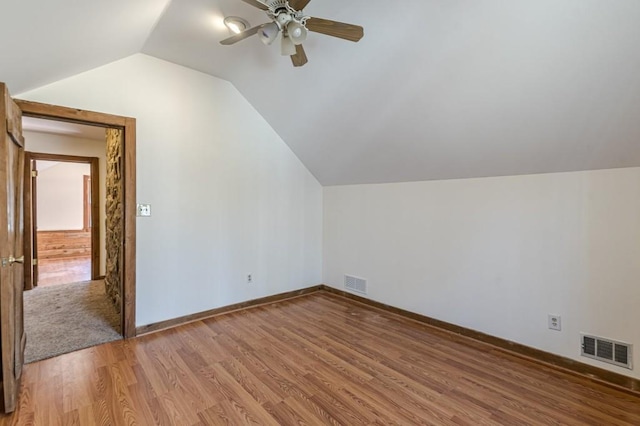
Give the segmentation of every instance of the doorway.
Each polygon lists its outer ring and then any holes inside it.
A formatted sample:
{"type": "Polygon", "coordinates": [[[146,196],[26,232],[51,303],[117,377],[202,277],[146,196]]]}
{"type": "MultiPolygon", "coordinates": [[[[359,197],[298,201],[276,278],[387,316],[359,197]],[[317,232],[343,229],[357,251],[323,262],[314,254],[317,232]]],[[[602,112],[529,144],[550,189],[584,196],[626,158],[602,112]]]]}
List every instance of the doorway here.
{"type": "MultiPolygon", "coordinates": [[[[118,239],[120,264],[117,272],[120,278],[118,291],[119,295],[117,306],[120,313],[122,334],[124,338],[135,337],[135,291],[136,259],[135,255],[136,245],[135,227],[136,211],[136,166],[136,121],[132,118],[119,116],[21,100],[14,100],[25,117],[31,117],[64,122],[76,123],[104,129],[112,129],[120,135],[120,148],[117,155],[117,169],[121,179],[121,214],[119,218],[119,234],[118,239]]],[[[25,275],[29,274],[28,270],[34,261],[29,255],[32,251],[33,238],[25,238],[25,275]]],[[[28,221],[29,209],[25,209],[25,226],[28,221]]],[[[24,198],[25,205],[29,205],[32,200],[24,198]]]]}
{"type": "Polygon", "coordinates": [[[120,267],[118,271],[122,278],[117,289],[120,295],[118,307],[123,338],[135,337],[135,281],[136,249],[135,220],[136,216],[135,191],[136,170],[135,163],[136,121],[132,118],[112,115],[34,102],[13,99],[6,85],[0,82],[0,150],[3,163],[0,190],[0,252],[1,257],[0,290],[2,294],[0,310],[0,347],[2,354],[1,368],[2,410],[7,413],[15,410],[20,382],[26,338],[24,331],[23,298],[25,274],[32,274],[32,237],[23,235],[25,230],[29,232],[31,228],[24,226],[31,214],[31,209],[24,209],[33,201],[24,196],[23,184],[31,178],[26,175],[24,164],[25,140],[22,134],[22,120],[24,116],[85,124],[96,127],[114,129],[119,144],[117,169],[121,177],[121,199],[119,206],[121,231],[118,235],[120,267]]]}
{"type": "MultiPolygon", "coordinates": [[[[24,355],[25,364],[122,338],[120,312],[109,293],[104,279],[107,254],[105,247],[104,222],[112,223],[113,219],[107,215],[105,197],[110,192],[106,186],[108,129],[63,122],[27,117],[23,119],[23,135],[26,141],[25,164],[25,198],[32,201],[24,206],[31,214],[25,216],[26,238],[32,241],[31,248],[32,266],[25,275],[24,309],[24,328],[28,337],[24,355]]],[[[120,278],[112,277],[112,285],[120,286],[120,278]]]]}
{"type": "MultiPolygon", "coordinates": [[[[25,183],[25,197],[33,201],[25,207],[31,209],[30,221],[24,225],[31,227],[33,268],[29,268],[25,277],[25,291],[37,286],[57,285],[98,279],[104,275],[101,259],[105,257],[104,243],[101,239],[101,216],[104,220],[104,204],[100,189],[100,158],[46,153],[25,152],[25,165],[31,181],[25,183]]],[[[50,135],[46,133],[34,133],[30,139],[30,149],[42,147],[43,140],[54,151],[64,148],[60,142],[67,142],[67,148],[76,146],[84,140],[67,138],[63,135],[50,135]]],[[[104,158],[106,151],[104,142],[96,141],[94,150],[104,158]]],[[[23,131],[27,135],[34,124],[25,121],[23,131]]]]}

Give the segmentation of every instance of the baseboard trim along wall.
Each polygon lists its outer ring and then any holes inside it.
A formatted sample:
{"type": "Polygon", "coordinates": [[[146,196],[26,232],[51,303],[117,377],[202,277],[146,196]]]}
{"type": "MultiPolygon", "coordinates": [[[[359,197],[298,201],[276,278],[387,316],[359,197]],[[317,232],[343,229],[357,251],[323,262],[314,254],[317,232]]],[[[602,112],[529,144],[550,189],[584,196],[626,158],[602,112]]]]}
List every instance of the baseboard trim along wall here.
{"type": "Polygon", "coordinates": [[[162,321],[142,326],[136,327],[136,336],[138,336],[174,327],[188,323],[231,312],[259,306],[297,297],[319,291],[325,286],[318,285],[307,288],[278,294],[229,305],[205,311],[176,318],[162,321]]]}
{"type": "Polygon", "coordinates": [[[321,291],[407,318],[419,322],[450,334],[454,338],[488,346],[492,349],[501,351],[520,358],[585,378],[589,380],[631,393],[637,396],[640,391],[640,380],[573,360],[562,356],[550,353],[511,341],[435,319],[379,302],[322,284],[307,288],[283,293],[247,301],[177,318],[137,327],[135,332],[138,336],[223,314],[277,302],[321,291]]]}
{"type": "Polygon", "coordinates": [[[435,319],[388,305],[335,288],[323,285],[321,290],[376,308],[402,316],[433,327],[473,341],[488,345],[496,349],[521,358],[586,378],[592,381],[616,388],[637,395],[640,391],[640,380],[586,364],[571,359],[477,331],[435,319]]]}

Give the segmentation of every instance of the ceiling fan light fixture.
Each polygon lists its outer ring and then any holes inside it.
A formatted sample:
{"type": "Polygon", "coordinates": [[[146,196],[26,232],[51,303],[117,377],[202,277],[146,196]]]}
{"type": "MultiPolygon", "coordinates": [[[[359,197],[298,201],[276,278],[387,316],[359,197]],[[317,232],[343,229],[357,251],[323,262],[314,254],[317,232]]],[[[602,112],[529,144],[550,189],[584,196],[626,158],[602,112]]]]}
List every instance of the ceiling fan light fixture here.
{"type": "Polygon", "coordinates": [[[251,28],[240,19],[242,25],[232,21],[233,17],[228,17],[224,21],[233,31],[238,33],[219,41],[223,45],[231,45],[258,34],[263,44],[268,45],[275,43],[278,38],[282,55],[289,56],[294,67],[300,67],[309,62],[302,44],[307,39],[309,32],[313,32],[354,42],[358,42],[364,35],[364,30],[361,26],[325,19],[308,16],[303,12],[310,0],[241,0],[263,11],[271,21],[251,28]]]}
{"type": "Polygon", "coordinates": [[[239,17],[233,16],[229,16],[224,18],[224,25],[234,34],[238,34],[244,31],[249,28],[249,22],[244,19],[239,17]]]}
{"type": "Polygon", "coordinates": [[[281,45],[281,52],[282,56],[288,56],[295,55],[296,53],[296,48],[294,43],[291,39],[290,37],[286,36],[283,35],[281,45]]]}
{"type": "Polygon", "coordinates": [[[276,23],[272,22],[263,26],[258,32],[258,35],[262,43],[266,45],[271,45],[276,39],[280,31],[279,27],[276,23]]]}
{"type": "Polygon", "coordinates": [[[292,41],[296,45],[300,45],[306,40],[308,31],[306,27],[302,24],[295,21],[293,21],[288,24],[287,29],[288,36],[292,41]]]}

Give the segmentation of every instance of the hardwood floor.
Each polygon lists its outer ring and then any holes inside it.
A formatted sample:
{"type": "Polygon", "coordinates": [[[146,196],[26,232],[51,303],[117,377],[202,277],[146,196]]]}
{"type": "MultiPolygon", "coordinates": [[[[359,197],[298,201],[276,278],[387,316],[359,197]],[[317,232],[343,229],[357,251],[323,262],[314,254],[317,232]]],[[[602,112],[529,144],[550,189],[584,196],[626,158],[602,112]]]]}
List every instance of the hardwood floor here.
{"type": "Polygon", "coordinates": [[[356,425],[364,424],[503,425],[547,424],[640,425],[640,397],[500,352],[489,346],[321,291],[286,301],[211,318],[134,339],[110,343],[25,366],[18,411],[0,419],[0,424],[156,425],[333,424],[356,425]]]}
{"type": "Polygon", "coordinates": [[[91,280],[91,257],[78,257],[76,258],[49,259],[39,260],[38,271],[38,286],[43,287],[53,285],[64,284],[91,280]]]}

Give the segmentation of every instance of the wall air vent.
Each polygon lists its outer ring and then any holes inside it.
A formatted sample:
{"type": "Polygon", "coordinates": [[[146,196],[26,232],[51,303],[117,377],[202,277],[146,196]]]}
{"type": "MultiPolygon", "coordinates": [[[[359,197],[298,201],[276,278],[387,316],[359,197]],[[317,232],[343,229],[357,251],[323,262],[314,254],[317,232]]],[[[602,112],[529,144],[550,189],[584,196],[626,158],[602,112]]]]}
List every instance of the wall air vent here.
{"type": "Polygon", "coordinates": [[[363,294],[367,294],[367,282],[365,279],[349,275],[345,275],[344,284],[346,289],[363,294]]]}
{"type": "Polygon", "coordinates": [[[594,336],[583,334],[581,336],[581,355],[587,357],[629,369],[632,369],[632,345],[630,344],[594,336]]]}

